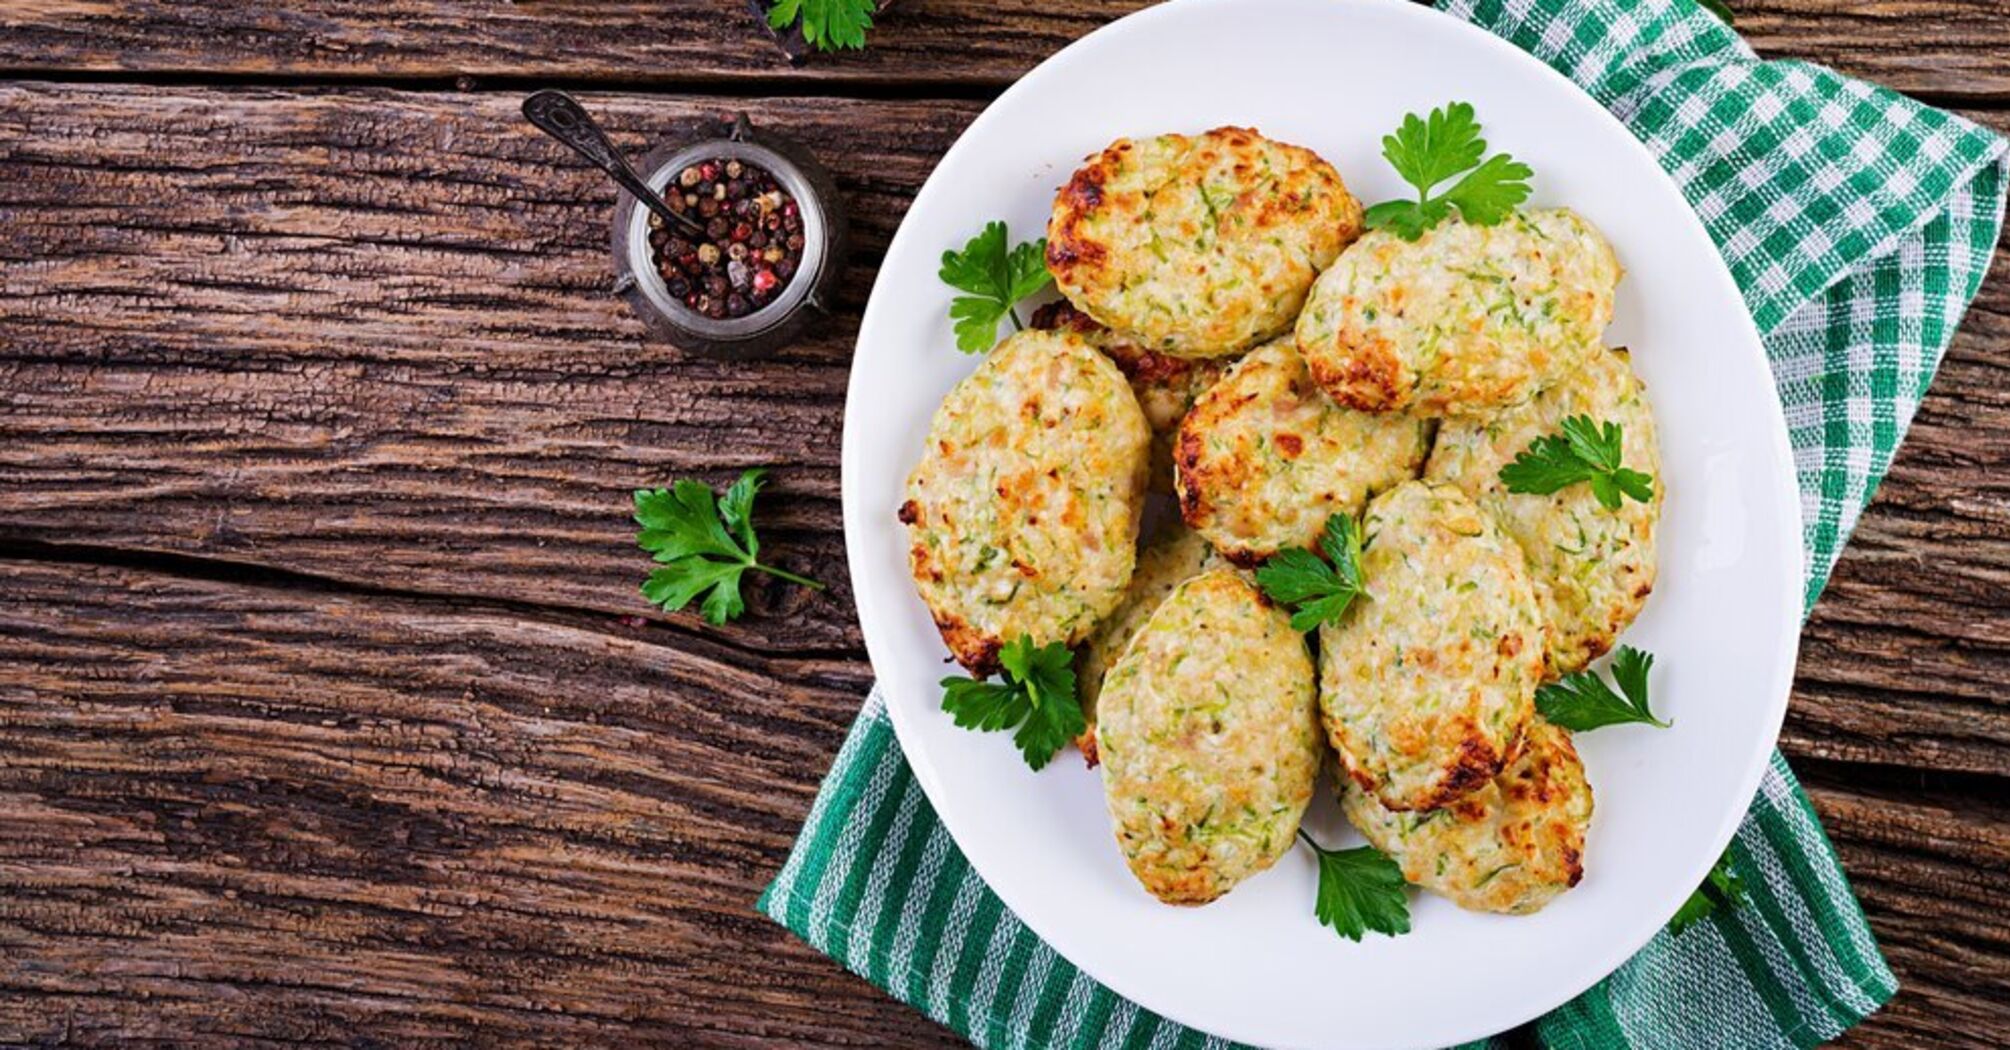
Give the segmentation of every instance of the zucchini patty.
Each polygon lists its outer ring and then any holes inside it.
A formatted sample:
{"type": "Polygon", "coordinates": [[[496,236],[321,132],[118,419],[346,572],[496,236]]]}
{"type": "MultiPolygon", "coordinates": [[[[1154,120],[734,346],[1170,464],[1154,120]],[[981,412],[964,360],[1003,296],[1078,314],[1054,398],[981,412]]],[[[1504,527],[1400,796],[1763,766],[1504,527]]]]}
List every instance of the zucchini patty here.
{"type": "Polygon", "coordinates": [[[1138,881],[1159,900],[1177,904],[1207,904],[1288,852],[1312,793],[1321,758],[1315,709],[1313,665],[1302,634],[1238,572],[1220,567],[1186,581],[1157,607],[1103,683],[1097,732],[1103,783],[1119,846],[1138,881]]]}
{"type": "Polygon", "coordinates": [[[1108,359],[1074,335],[1028,331],[1007,339],[945,398],[935,415],[922,458],[909,478],[899,516],[909,535],[911,573],[951,652],[975,676],[996,672],[998,652],[1011,637],[1026,636],[1036,645],[1079,642],[1120,600],[1133,571],[1150,437],[1142,412],[1122,374],[1108,359]]]}
{"type": "Polygon", "coordinates": [[[1527,403],[1488,417],[1445,422],[1427,466],[1427,477],[1458,485],[1488,511],[1522,547],[1549,631],[1549,674],[1554,677],[1579,671],[1610,649],[1644,604],[1656,580],[1656,531],[1663,495],[1655,425],[1641,385],[1622,351],[1600,351],[1527,403]],[[1601,506],[1588,485],[1575,484],[1548,495],[1509,493],[1498,474],[1537,439],[1560,431],[1563,420],[1576,414],[1622,427],[1622,464],[1654,476],[1654,499],[1645,503],[1626,498],[1616,511],[1601,506]]]}
{"type": "Polygon", "coordinates": [[[1192,137],[1172,133],[1142,140],[1121,139],[1086,161],[1057,195],[1048,229],[1047,264],[1063,294],[1087,314],[1147,349],[1191,358],[1234,354],[1289,330],[1318,274],[1360,233],[1363,211],[1335,169],[1310,150],[1267,140],[1251,128],[1223,127],[1192,137]]]}
{"type": "Polygon", "coordinates": [[[1569,733],[1536,717],[1530,722],[1520,756],[1489,784],[1444,808],[1423,812],[1397,812],[1385,807],[1355,785],[1343,784],[1341,804],[1349,820],[1371,843],[1397,861],[1407,881],[1443,895],[1469,910],[1515,914],[1533,913],[1581,880],[1586,834],[1594,810],[1592,793],[1569,733]]]}
{"type": "Polygon", "coordinates": [[[1470,414],[1518,403],[1596,350],[1611,316],[1621,270],[1608,242],[1589,222],[1567,209],[1519,211],[1493,227],[1448,220],[1409,243],[1386,231],[1372,231],[1358,240],[1321,276],[1296,326],[1296,340],[1316,380],[1338,403],[1366,411],[1414,410],[1433,416],[1470,414]]]}
{"type": "Polygon", "coordinates": [[[1529,718],[1543,668],[1544,628],[1521,553],[1484,511],[1455,487],[1412,480],[1374,499],[1367,510],[1361,568],[1365,589],[1339,621],[1320,626],[1321,708],[1328,735],[1350,778],[1393,810],[1421,810],[1441,807],[1487,784],[1513,756],[1529,718]]]}
{"type": "Polygon", "coordinates": [[[1365,413],[1338,407],[1317,388],[1289,339],[1279,339],[1249,354],[1199,399],[1181,427],[1172,452],[1182,517],[1229,559],[1248,567],[1285,548],[1311,546],[1332,513],[1357,514],[1372,495],[1417,476],[1429,447],[1429,421],[1407,415],[1365,413]]]}

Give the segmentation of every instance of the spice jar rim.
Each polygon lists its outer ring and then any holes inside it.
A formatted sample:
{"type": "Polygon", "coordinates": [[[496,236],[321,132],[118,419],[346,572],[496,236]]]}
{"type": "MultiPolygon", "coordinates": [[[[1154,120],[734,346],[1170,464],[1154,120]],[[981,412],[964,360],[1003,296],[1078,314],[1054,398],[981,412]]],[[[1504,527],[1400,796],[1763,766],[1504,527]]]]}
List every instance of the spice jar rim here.
{"type": "Polygon", "coordinates": [[[685,167],[715,159],[747,161],[767,172],[796,203],[804,240],[801,259],[775,299],[741,318],[713,319],[691,309],[671,294],[656,267],[648,220],[651,212],[623,193],[628,210],[627,266],[639,290],[652,306],[679,327],[710,339],[742,339],[756,336],[781,323],[803,307],[814,291],[829,245],[828,226],[823,203],[804,173],[788,157],[759,143],[738,139],[723,138],[698,141],[674,148],[659,160],[648,160],[644,182],[661,195],[685,167]]]}

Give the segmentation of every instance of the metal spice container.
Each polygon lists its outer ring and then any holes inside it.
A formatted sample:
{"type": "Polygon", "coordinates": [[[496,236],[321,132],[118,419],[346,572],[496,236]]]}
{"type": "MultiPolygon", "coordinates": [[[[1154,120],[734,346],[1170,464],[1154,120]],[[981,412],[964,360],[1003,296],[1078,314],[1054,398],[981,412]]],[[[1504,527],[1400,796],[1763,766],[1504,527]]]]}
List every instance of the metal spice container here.
{"type": "Polygon", "coordinates": [[[653,336],[691,352],[735,360],[762,357],[791,342],[825,316],[848,249],[848,230],[840,198],[825,169],[801,146],[773,133],[756,130],[742,113],[722,136],[668,144],[649,153],[637,167],[645,183],[660,193],[673,192],[672,182],[687,166],[716,159],[735,160],[767,171],[796,203],[801,217],[803,244],[795,271],[768,304],[743,317],[714,319],[697,312],[672,294],[659,271],[650,238],[652,213],[624,189],[618,197],[611,233],[617,286],[653,336]]]}

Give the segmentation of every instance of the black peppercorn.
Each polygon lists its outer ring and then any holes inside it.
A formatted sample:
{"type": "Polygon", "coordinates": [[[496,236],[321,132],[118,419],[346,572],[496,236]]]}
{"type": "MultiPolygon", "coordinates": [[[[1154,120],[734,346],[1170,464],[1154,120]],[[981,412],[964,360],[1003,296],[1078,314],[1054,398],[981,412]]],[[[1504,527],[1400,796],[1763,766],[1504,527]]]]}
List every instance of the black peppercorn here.
{"type": "Polygon", "coordinates": [[[799,204],[763,168],[735,158],[714,158],[685,166],[674,180],[680,191],[666,195],[677,210],[695,212],[703,222],[703,237],[653,227],[649,242],[666,290],[687,308],[712,319],[740,318],[771,303],[800,267],[805,241],[799,204]]]}

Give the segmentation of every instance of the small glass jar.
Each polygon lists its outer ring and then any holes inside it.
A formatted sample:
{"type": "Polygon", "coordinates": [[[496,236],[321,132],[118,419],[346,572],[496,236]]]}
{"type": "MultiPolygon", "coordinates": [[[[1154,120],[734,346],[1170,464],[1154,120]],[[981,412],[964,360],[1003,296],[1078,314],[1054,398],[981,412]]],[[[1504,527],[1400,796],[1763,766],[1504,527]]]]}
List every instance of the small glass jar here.
{"type": "Polygon", "coordinates": [[[848,250],[847,225],[839,196],[827,172],[805,149],[782,137],[755,130],[743,112],[724,137],[668,144],[649,153],[637,167],[645,183],[661,194],[686,166],[714,159],[735,159],[767,171],[798,206],[804,242],[798,267],[770,302],[742,318],[713,319],[698,313],[670,294],[658,269],[650,239],[652,213],[624,190],[619,194],[612,227],[612,247],[617,278],[615,290],[623,295],[652,335],[693,353],[738,360],[765,356],[794,340],[809,326],[825,318],[848,250]]]}

